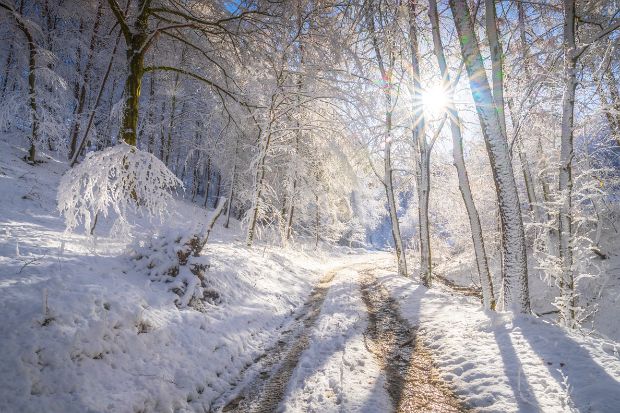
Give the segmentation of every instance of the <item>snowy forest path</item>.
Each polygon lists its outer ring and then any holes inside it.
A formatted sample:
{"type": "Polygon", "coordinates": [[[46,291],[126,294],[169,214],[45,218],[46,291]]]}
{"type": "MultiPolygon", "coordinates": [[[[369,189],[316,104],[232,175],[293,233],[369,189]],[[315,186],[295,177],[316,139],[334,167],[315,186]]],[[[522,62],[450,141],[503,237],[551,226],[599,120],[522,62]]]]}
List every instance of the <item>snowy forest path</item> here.
{"type": "Polygon", "coordinates": [[[327,272],[313,289],[309,297],[294,319],[293,324],[282,332],[282,337],[277,341],[275,346],[264,353],[263,357],[255,361],[261,363],[261,371],[256,379],[242,390],[240,394],[226,404],[220,411],[225,412],[274,412],[283,398],[286,387],[293,371],[297,365],[301,355],[308,345],[308,330],[313,325],[320,313],[322,305],[331,283],[338,269],[327,272]]]}
{"type": "Polygon", "coordinates": [[[419,326],[412,326],[401,316],[398,304],[390,295],[386,288],[379,283],[371,270],[360,271],[359,281],[363,299],[368,313],[368,327],[366,333],[366,344],[380,361],[387,378],[387,389],[396,411],[400,413],[419,412],[462,412],[467,410],[450,389],[440,378],[431,354],[418,337],[419,326]]]}
{"type": "Polygon", "coordinates": [[[412,326],[401,316],[398,304],[378,281],[374,273],[378,268],[376,263],[357,262],[327,272],[314,288],[305,304],[297,313],[292,324],[283,331],[275,346],[271,348],[256,362],[261,367],[252,370],[254,375],[249,382],[241,385],[232,399],[222,406],[215,406],[214,411],[231,412],[283,412],[306,411],[373,412],[381,411],[408,412],[432,411],[437,412],[459,412],[467,410],[440,378],[430,353],[418,338],[418,326],[412,326]]]}

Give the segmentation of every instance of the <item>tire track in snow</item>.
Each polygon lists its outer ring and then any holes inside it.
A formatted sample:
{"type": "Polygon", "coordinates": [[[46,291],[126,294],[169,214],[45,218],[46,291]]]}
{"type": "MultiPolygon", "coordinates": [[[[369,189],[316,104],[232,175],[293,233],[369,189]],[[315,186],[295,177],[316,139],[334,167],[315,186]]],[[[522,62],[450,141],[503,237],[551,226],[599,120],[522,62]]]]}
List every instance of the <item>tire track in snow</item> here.
{"type": "Polygon", "coordinates": [[[268,350],[262,360],[263,368],[261,372],[255,380],[243,389],[239,395],[229,402],[222,408],[221,412],[238,412],[269,413],[277,411],[278,406],[283,398],[290,378],[304,350],[309,346],[309,332],[320,314],[322,306],[333,279],[339,269],[335,269],[326,273],[325,275],[314,288],[304,306],[304,310],[297,316],[295,325],[288,330],[290,337],[282,337],[272,349],[268,350]]]}
{"type": "Polygon", "coordinates": [[[363,300],[367,307],[369,323],[367,333],[369,350],[375,354],[384,367],[387,378],[387,389],[397,413],[418,412],[466,412],[466,408],[439,377],[430,353],[417,338],[417,326],[411,327],[407,321],[400,316],[398,305],[385,288],[378,283],[371,270],[360,271],[360,286],[363,300]]]}

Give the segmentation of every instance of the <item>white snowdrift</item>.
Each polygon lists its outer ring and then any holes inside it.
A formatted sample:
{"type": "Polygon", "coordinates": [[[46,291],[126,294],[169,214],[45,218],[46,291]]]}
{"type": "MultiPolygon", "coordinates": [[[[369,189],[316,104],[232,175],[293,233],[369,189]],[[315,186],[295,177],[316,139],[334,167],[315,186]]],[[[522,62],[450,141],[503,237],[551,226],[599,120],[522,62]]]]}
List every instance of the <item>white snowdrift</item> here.
{"type": "Polygon", "coordinates": [[[431,349],[445,380],[452,383],[458,395],[478,412],[617,412],[620,407],[620,346],[611,341],[571,333],[562,328],[531,316],[513,317],[509,314],[484,311],[476,300],[456,295],[437,288],[429,290],[409,279],[401,278],[387,271],[378,277],[400,303],[403,315],[413,325],[420,325],[425,344],[431,349]]]}
{"type": "MultiPolygon", "coordinates": [[[[0,291],[0,412],[65,412],[204,411],[222,393],[229,389],[244,368],[277,338],[277,330],[303,302],[324,266],[318,258],[260,245],[251,251],[238,242],[239,228],[224,231],[220,225],[206,249],[210,267],[207,273],[210,288],[218,292],[219,305],[209,305],[205,313],[176,307],[176,297],[165,284],[150,281],[125,254],[130,237],[119,239],[100,237],[94,241],[82,236],[65,234],[63,221],[56,211],[55,195],[58,182],[67,166],[52,159],[33,167],[20,160],[21,152],[2,143],[0,173],[0,291]]],[[[167,219],[163,228],[182,232],[206,219],[208,212],[178,200],[173,207],[175,214],[167,219]]],[[[149,237],[150,224],[137,222],[134,237],[149,237]]],[[[100,220],[96,233],[105,234],[109,228],[100,220]]]]}

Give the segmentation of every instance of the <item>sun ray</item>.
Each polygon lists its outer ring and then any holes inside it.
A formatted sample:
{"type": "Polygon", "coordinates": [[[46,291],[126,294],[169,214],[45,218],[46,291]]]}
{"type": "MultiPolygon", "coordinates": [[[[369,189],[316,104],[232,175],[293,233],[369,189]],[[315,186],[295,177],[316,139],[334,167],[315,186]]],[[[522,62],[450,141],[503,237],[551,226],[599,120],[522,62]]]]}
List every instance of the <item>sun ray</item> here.
{"type": "Polygon", "coordinates": [[[447,107],[449,100],[448,94],[444,87],[440,85],[434,85],[422,91],[422,101],[425,111],[430,115],[434,117],[443,114],[447,107]]]}

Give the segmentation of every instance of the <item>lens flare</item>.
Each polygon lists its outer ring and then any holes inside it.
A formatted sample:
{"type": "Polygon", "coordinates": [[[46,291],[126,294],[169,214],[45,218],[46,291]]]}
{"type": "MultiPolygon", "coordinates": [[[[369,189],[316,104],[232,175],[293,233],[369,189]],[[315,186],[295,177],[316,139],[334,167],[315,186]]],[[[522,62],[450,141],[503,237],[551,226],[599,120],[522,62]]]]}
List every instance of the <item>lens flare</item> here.
{"type": "Polygon", "coordinates": [[[436,85],[425,89],[422,93],[422,102],[425,109],[428,113],[434,116],[442,114],[446,110],[449,100],[448,95],[445,89],[440,85],[436,85]]]}

